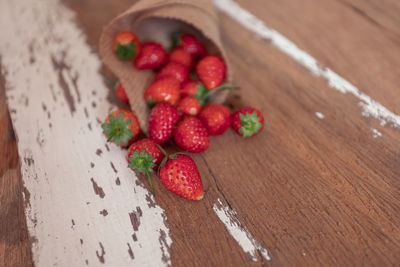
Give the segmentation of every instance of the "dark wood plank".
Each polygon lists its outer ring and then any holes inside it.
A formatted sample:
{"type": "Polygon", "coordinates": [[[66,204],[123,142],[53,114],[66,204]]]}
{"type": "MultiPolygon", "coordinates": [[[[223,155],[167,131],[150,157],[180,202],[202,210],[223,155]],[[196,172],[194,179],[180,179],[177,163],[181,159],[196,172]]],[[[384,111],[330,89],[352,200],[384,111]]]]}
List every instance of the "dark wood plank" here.
{"type": "Polygon", "coordinates": [[[352,1],[346,0],[338,0],[349,7],[357,14],[373,24],[384,32],[386,32],[390,37],[390,35],[399,37],[400,35],[399,29],[400,17],[399,18],[400,7],[396,0],[387,0],[377,1],[369,0],[365,1],[359,0],[352,1]]]}
{"type": "Polygon", "coordinates": [[[0,145],[1,149],[0,156],[0,244],[0,266],[32,266],[31,240],[28,235],[25,215],[24,210],[23,195],[24,187],[22,181],[15,137],[5,99],[4,80],[0,74],[0,145]]]}
{"type": "Polygon", "coordinates": [[[258,138],[243,143],[234,136],[227,135],[215,141],[209,155],[210,168],[228,179],[220,179],[220,188],[224,188],[224,195],[229,196],[231,204],[250,227],[272,252],[271,264],[284,265],[302,264],[313,265],[392,265],[397,262],[400,242],[398,228],[399,212],[399,185],[398,178],[400,174],[399,153],[399,131],[389,128],[381,129],[385,137],[375,140],[369,132],[369,124],[376,125],[375,121],[366,121],[361,117],[357,101],[331,90],[324,80],[307,75],[307,71],[288,58],[277,54],[274,47],[266,46],[264,42],[253,42],[247,47],[242,47],[242,40],[252,39],[252,33],[243,34],[237,39],[238,28],[230,28],[234,21],[224,20],[224,42],[233,51],[237,82],[242,88],[242,103],[263,107],[268,129],[258,138]],[[318,110],[327,116],[322,121],[313,114],[318,110]],[[217,160],[223,157],[231,164],[225,168],[217,160]],[[246,196],[235,200],[239,190],[246,196]],[[254,66],[250,71],[248,66],[254,66]]]}
{"type": "MultiPolygon", "coordinates": [[[[379,9],[390,10],[375,16],[376,21],[380,16],[398,27],[388,32],[358,13],[345,1],[329,1],[307,0],[299,2],[294,0],[274,1],[264,1],[262,5],[257,1],[244,1],[240,0],[239,3],[252,13],[263,20],[267,25],[286,36],[304,50],[320,61],[324,66],[328,67],[349,81],[365,93],[395,113],[400,115],[400,95],[398,91],[400,72],[399,66],[400,58],[399,48],[400,42],[400,35],[398,19],[390,19],[393,11],[399,9],[394,7],[394,1],[386,1],[387,6],[379,9]]],[[[363,4],[359,8],[372,8],[367,4],[363,4]]],[[[380,1],[374,5],[383,5],[380,1]]]]}

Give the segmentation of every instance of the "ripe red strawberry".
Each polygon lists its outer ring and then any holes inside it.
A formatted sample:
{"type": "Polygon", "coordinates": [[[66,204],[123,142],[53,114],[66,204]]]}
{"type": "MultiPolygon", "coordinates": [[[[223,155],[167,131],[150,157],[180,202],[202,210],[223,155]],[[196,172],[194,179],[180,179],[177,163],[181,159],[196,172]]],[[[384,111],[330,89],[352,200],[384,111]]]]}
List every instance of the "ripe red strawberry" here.
{"type": "Polygon", "coordinates": [[[164,48],[159,44],[155,42],[147,42],[142,44],[140,53],[138,55],[135,60],[134,64],[137,69],[142,70],[149,69],[154,70],[159,68],[164,65],[167,61],[168,56],[164,48]]]}
{"type": "Polygon", "coordinates": [[[129,104],[129,99],[123,86],[121,82],[117,82],[115,89],[115,92],[118,98],[123,102],[129,104]]]}
{"type": "Polygon", "coordinates": [[[158,103],[168,103],[174,106],[176,106],[180,98],[179,89],[180,91],[180,85],[179,81],[175,78],[171,76],[167,76],[154,81],[146,90],[144,94],[144,97],[148,104],[152,105],[158,103]]]}
{"type": "Polygon", "coordinates": [[[193,56],[189,53],[187,52],[183,49],[178,47],[178,48],[173,49],[170,53],[168,58],[168,62],[175,62],[180,63],[185,66],[188,70],[191,70],[193,66],[194,62],[193,56]]]}
{"type": "Polygon", "coordinates": [[[178,105],[178,111],[182,113],[183,115],[196,116],[199,114],[202,108],[202,105],[197,98],[189,96],[185,96],[187,97],[182,98],[178,105]]]}
{"type": "Polygon", "coordinates": [[[142,168],[145,167],[150,166],[153,171],[157,170],[159,165],[164,157],[164,155],[157,145],[153,140],[149,139],[142,139],[135,142],[128,148],[127,155],[127,159],[130,164],[129,165],[134,171],[140,173],[138,174],[143,174],[142,168]],[[146,153],[145,157],[151,157],[152,160],[145,162],[141,161],[141,153],[144,149],[146,153]]]}
{"type": "Polygon", "coordinates": [[[187,81],[181,85],[180,92],[182,97],[186,96],[190,96],[194,97],[199,96],[199,97],[204,95],[208,93],[208,91],[201,82],[193,80],[188,80],[190,81],[187,81]]]}
{"type": "Polygon", "coordinates": [[[182,154],[178,154],[176,155],[172,155],[164,159],[159,170],[159,177],[160,181],[165,187],[167,189],[173,193],[183,198],[191,200],[201,200],[204,194],[203,187],[200,174],[196,164],[190,156],[182,154]]]}
{"type": "Polygon", "coordinates": [[[192,55],[193,57],[198,58],[203,56],[206,54],[206,50],[204,45],[197,39],[197,37],[191,34],[184,34],[178,32],[174,33],[173,33],[172,37],[174,41],[175,46],[183,49],[192,55]]]}
{"type": "Polygon", "coordinates": [[[121,146],[121,147],[125,147],[133,143],[137,138],[140,132],[140,128],[138,120],[136,116],[132,112],[127,110],[120,109],[114,111],[110,113],[103,124],[102,123],[103,132],[107,137],[109,142],[113,142],[121,146]]]}
{"type": "Polygon", "coordinates": [[[263,129],[264,119],[262,113],[258,110],[252,107],[245,107],[235,112],[232,116],[232,127],[237,134],[243,138],[247,138],[252,137],[259,133],[263,129]]]}
{"type": "Polygon", "coordinates": [[[170,62],[162,68],[157,74],[155,78],[156,80],[167,76],[172,76],[176,78],[180,83],[187,81],[189,78],[189,72],[187,68],[183,65],[179,63],[175,62],[170,62]]]}
{"type": "Polygon", "coordinates": [[[209,55],[204,57],[200,60],[196,66],[196,73],[199,79],[205,86],[209,90],[213,90],[217,88],[225,80],[226,72],[226,66],[224,62],[220,57],[213,55],[209,55]]]}
{"type": "Polygon", "coordinates": [[[179,114],[176,108],[170,104],[164,103],[160,103],[155,106],[152,110],[150,114],[149,121],[149,137],[157,143],[162,144],[168,141],[172,137],[174,129],[180,118],[179,114]]]}
{"type": "Polygon", "coordinates": [[[207,130],[199,119],[195,117],[185,117],[182,121],[177,127],[174,134],[174,140],[177,145],[182,149],[189,152],[193,153],[197,153],[205,151],[209,146],[209,136],[207,130]]]}
{"type": "Polygon", "coordinates": [[[124,31],[124,32],[119,33],[115,38],[113,42],[113,50],[118,56],[120,60],[127,61],[133,61],[140,51],[140,42],[138,37],[132,32],[128,31],[124,31]]]}
{"type": "Polygon", "coordinates": [[[209,104],[201,111],[199,117],[202,122],[207,129],[209,134],[213,136],[221,135],[230,127],[231,123],[231,112],[226,106],[217,104],[209,104]]]}
{"type": "Polygon", "coordinates": [[[138,174],[146,174],[148,178],[153,194],[154,194],[154,188],[151,180],[150,173],[156,170],[160,164],[164,157],[164,154],[160,148],[156,144],[153,140],[147,139],[141,139],[130,146],[127,153],[127,156],[129,164],[128,166],[138,174]]]}

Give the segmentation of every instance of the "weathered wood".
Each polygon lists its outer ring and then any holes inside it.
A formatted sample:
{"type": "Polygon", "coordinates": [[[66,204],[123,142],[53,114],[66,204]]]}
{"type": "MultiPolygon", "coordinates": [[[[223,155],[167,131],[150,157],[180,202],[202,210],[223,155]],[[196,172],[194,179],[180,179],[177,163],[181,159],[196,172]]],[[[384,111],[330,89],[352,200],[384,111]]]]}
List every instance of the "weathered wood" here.
{"type": "MultiPolygon", "coordinates": [[[[234,107],[246,104],[257,106],[263,110],[267,124],[265,130],[256,138],[244,141],[229,130],[223,137],[212,138],[210,149],[203,154],[194,156],[204,180],[207,195],[202,202],[189,202],[178,198],[169,193],[156,181],[156,201],[165,211],[172,241],[171,260],[174,266],[220,266],[267,265],[364,265],[387,266],[400,262],[400,198],[400,132],[390,126],[382,127],[379,120],[364,117],[357,97],[332,90],[325,79],[316,77],[289,56],[225,15],[221,14],[222,36],[235,67],[235,82],[242,87],[240,96],[232,97],[231,102],[234,107]],[[268,255],[261,256],[264,247],[268,250],[268,255]]],[[[288,37],[322,64],[351,82],[361,91],[379,102],[395,115],[400,113],[396,73],[399,60],[395,55],[398,24],[394,16],[382,17],[392,12],[385,9],[393,3],[387,0],[381,15],[374,11],[371,16],[396,34],[381,30],[343,2],[323,2],[309,0],[300,5],[293,0],[270,3],[257,1],[237,1],[245,8],[251,11],[263,21],[288,37]]],[[[95,48],[101,27],[131,1],[118,2],[86,0],[83,5],[80,1],[65,1],[77,12],[80,23],[88,34],[88,42],[95,48]]],[[[95,200],[105,200],[110,197],[108,185],[85,179],[95,200]]],[[[113,161],[118,170],[120,186],[133,181],[133,176],[122,178],[123,160],[115,148],[110,147],[115,157],[113,161]]],[[[94,261],[88,264],[99,264],[104,257],[106,265],[111,256],[107,247],[102,243],[106,254],[102,256],[102,246],[96,247],[98,257],[91,251],[94,261]]],[[[138,226],[137,216],[140,212],[134,208],[127,216],[134,222],[129,227],[142,227],[153,220],[141,218],[138,226]]],[[[96,222],[120,211],[121,207],[105,208],[99,206],[96,222]]],[[[127,258],[141,250],[129,244],[124,252],[127,258]]],[[[371,12],[371,3],[356,2],[357,9],[371,12]]],[[[89,114],[106,111],[88,106],[89,114]]],[[[91,76],[102,93],[105,87],[91,76]]],[[[97,105],[110,105],[103,99],[96,101],[97,105]]],[[[108,156],[106,150],[102,148],[102,159],[108,156]]],[[[98,137],[95,141],[102,144],[104,140],[98,137]]],[[[147,186],[145,179],[138,178],[147,186]]],[[[110,165],[109,172],[114,173],[110,165]]]]}
{"type": "Polygon", "coordinates": [[[0,17],[10,22],[15,14],[20,14],[19,19],[0,33],[0,48],[8,103],[12,111],[11,116],[18,142],[18,152],[21,159],[21,169],[25,187],[24,194],[28,230],[34,241],[32,245],[34,263],[39,266],[58,265],[62,266],[93,265],[105,263],[111,266],[124,266],[134,263],[140,265],[157,266],[170,264],[170,248],[171,242],[164,212],[154,201],[152,196],[127,166],[125,152],[118,147],[106,144],[100,125],[102,120],[114,106],[106,100],[110,90],[104,85],[102,76],[98,73],[101,63],[97,55],[91,53],[83,35],[74,22],[73,13],[58,1],[20,1],[3,4],[0,17]],[[27,44],[17,47],[13,44],[27,44]],[[30,26],[27,34],[26,25],[30,26]]]}
{"type": "Polygon", "coordinates": [[[244,5],[246,9],[264,21],[270,27],[287,36],[302,49],[310,53],[323,65],[331,69],[349,81],[368,95],[396,114],[400,114],[400,105],[399,82],[400,70],[399,66],[400,56],[398,52],[400,43],[399,20],[398,16],[394,16],[393,12],[399,14],[400,10],[397,1],[387,0],[383,6],[382,2],[366,1],[349,1],[345,0],[329,1],[305,0],[300,2],[295,0],[286,0],[277,2],[267,1],[261,5],[256,1],[247,1],[239,0],[238,3],[244,5]],[[383,29],[366,17],[355,11],[353,5],[362,10],[375,10],[372,14],[376,14],[382,9],[385,15],[377,16],[389,24],[398,26],[389,31],[383,29]]]}
{"type": "Polygon", "coordinates": [[[16,141],[5,99],[4,82],[0,74],[0,145],[1,149],[0,158],[0,249],[0,266],[32,266],[31,242],[28,235],[26,223],[22,193],[25,189],[23,185],[19,168],[20,164],[18,158],[16,141]]]}

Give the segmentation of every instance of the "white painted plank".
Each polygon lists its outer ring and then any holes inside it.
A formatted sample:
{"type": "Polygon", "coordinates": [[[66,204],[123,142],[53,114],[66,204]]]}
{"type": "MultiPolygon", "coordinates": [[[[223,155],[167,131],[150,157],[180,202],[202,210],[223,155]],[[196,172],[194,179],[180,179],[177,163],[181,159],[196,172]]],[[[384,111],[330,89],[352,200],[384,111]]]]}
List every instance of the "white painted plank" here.
{"type": "Polygon", "coordinates": [[[159,266],[171,264],[169,250],[172,243],[166,223],[166,215],[134,174],[129,170],[124,156],[125,152],[113,145],[106,146],[99,123],[114,106],[106,100],[108,92],[98,71],[101,63],[97,55],[92,53],[81,30],[77,27],[73,13],[57,0],[22,0],[14,1],[0,0],[0,51],[3,74],[6,80],[6,93],[17,138],[23,179],[26,188],[24,196],[27,204],[26,212],[29,232],[34,238],[33,255],[36,266],[81,266],[86,264],[93,266],[105,264],[109,266],[159,266]]]}

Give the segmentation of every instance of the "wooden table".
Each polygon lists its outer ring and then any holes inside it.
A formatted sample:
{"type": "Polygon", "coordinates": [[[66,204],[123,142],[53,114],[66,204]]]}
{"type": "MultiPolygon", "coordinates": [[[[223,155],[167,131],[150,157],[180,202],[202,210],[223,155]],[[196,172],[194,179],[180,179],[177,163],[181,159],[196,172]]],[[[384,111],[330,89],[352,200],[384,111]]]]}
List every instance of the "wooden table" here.
{"type": "MultiPolygon", "coordinates": [[[[231,131],[218,138],[212,138],[209,150],[194,157],[202,174],[206,195],[201,202],[184,201],[168,193],[155,178],[156,196],[154,200],[149,194],[146,180],[124,169],[123,152],[114,147],[104,146],[98,124],[92,114],[104,114],[117,103],[111,93],[107,95],[98,70],[97,42],[103,25],[134,1],[77,0],[53,1],[0,1],[0,128],[0,216],[0,266],[7,266],[56,266],[142,265],[207,266],[395,266],[400,264],[400,116],[400,6],[397,0],[371,1],[351,0],[319,1],[315,0],[247,1],[219,1],[221,36],[235,69],[235,83],[241,87],[240,93],[233,95],[229,101],[233,108],[244,105],[258,106],[264,113],[267,127],[260,135],[250,140],[242,140],[231,131]],[[82,117],[82,136],[92,136],[88,143],[99,146],[97,150],[75,155],[85,164],[88,174],[84,177],[71,176],[69,181],[52,174],[74,173],[73,167],[55,166],[50,171],[42,166],[57,159],[39,157],[41,148],[49,155],[62,156],[49,146],[58,134],[56,146],[60,143],[61,118],[65,118],[65,144],[74,132],[69,123],[77,120],[75,116],[82,117]],[[42,96],[13,99],[22,90],[45,90],[40,85],[51,90],[65,89],[64,93],[52,95],[53,100],[42,103],[44,123],[32,114],[22,113],[38,103],[42,96]],[[20,159],[9,113],[18,135],[20,159]],[[58,80],[56,84],[46,83],[46,78],[58,80]],[[10,106],[7,110],[5,95],[6,89],[10,106]],[[23,131],[25,123],[33,138],[23,131]],[[37,151],[28,149],[31,145],[39,147],[37,151]],[[104,163],[111,155],[116,160],[104,163]],[[72,111],[63,116],[60,110],[72,111]],[[94,162],[86,163],[88,157],[92,157],[94,162]],[[44,36],[51,37],[46,40],[38,40],[44,36]]],[[[71,155],[68,146],[64,147],[67,158],[71,155]]]]}

